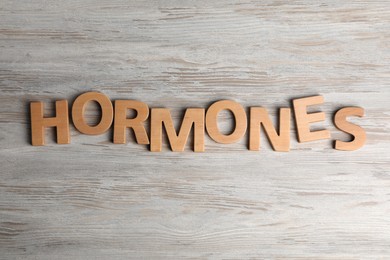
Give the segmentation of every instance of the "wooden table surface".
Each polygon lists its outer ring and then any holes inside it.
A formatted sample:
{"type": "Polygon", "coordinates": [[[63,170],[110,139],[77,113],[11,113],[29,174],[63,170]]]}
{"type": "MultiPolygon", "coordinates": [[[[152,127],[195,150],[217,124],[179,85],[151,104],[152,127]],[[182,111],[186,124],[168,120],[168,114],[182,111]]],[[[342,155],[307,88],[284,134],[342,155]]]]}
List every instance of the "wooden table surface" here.
{"type": "MultiPolygon", "coordinates": [[[[139,1],[97,0],[89,1],[0,1],[0,259],[350,259],[390,259],[390,253],[390,4],[389,0],[367,1],[139,1]],[[132,99],[145,102],[151,107],[169,107],[177,125],[187,107],[207,108],[213,102],[223,99],[235,100],[247,109],[252,106],[265,106],[276,123],[278,107],[291,107],[292,99],[315,95],[324,95],[325,103],[312,109],[326,112],[326,121],[312,125],[314,129],[330,129],[332,139],[298,144],[293,118],[291,134],[291,152],[274,152],[262,133],[261,151],[255,152],[247,150],[247,136],[235,144],[217,144],[206,135],[205,153],[192,153],[191,139],[183,153],[171,152],[165,140],[162,153],[151,153],[147,145],[137,145],[130,133],[127,145],[112,144],[112,130],[100,136],[81,135],[71,124],[71,145],[55,144],[54,130],[46,131],[47,146],[32,146],[30,137],[29,104],[32,100],[45,102],[47,116],[52,115],[54,100],[67,99],[71,104],[78,95],[89,90],[101,92],[113,99],[132,99]],[[348,135],[337,130],[332,122],[333,114],[343,106],[359,106],[365,108],[365,117],[350,119],[364,128],[367,134],[367,144],[357,151],[345,152],[333,150],[333,139],[349,140],[348,135]]],[[[225,133],[232,127],[231,114],[221,113],[218,124],[225,133]]],[[[91,106],[87,111],[88,122],[98,121],[98,111],[91,106]]]]}

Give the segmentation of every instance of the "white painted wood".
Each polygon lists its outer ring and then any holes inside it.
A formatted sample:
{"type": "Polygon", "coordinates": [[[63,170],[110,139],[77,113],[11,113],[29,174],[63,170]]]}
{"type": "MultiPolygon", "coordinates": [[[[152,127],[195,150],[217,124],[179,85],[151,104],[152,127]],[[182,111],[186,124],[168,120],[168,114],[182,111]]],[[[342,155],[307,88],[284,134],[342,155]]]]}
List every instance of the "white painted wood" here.
{"type": "MultiPolygon", "coordinates": [[[[1,1],[0,6],[0,238],[0,256],[4,259],[169,259],[198,258],[221,259],[388,259],[390,255],[390,147],[389,129],[390,69],[390,1],[385,1],[64,1],[1,1]],[[133,99],[146,102],[151,107],[170,107],[177,122],[186,107],[206,107],[216,100],[232,99],[246,106],[263,106],[268,108],[274,120],[278,107],[289,107],[293,98],[321,94],[327,103],[317,108],[327,114],[327,122],[314,125],[314,129],[325,127],[330,130],[333,138],[349,138],[332,126],[331,117],[338,108],[350,105],[364,107],[367,116],[353,120],[367,131],[367,145],[353,153],[333,150],[331,140],[299,144],[293,129],[290,153],[275,153],[262,135],[261,152],[248,152],[246,140],[230,145],[217,144],[206,136],[206,153],[193,153],[189,143],[184,153],[172,153],[165,144],[162,153],[151,153],[146,146],[136,144],[132,138],[126,145],[112,144],[111,133],[100,136],[83,136],[71,127],[71,145],[55,145],[52,130],[47,133],[47,147],[30,146],[28,104],[32,101],[52,102],[58,99],[72,100],[84,91],[100,91],[114,99],[133,99]]],[[[228,114],[219,121],[226,131],[230,126],[228,114]]],[[[88,111],[90,120],[94,120],[94,111],[88,111]]]]}

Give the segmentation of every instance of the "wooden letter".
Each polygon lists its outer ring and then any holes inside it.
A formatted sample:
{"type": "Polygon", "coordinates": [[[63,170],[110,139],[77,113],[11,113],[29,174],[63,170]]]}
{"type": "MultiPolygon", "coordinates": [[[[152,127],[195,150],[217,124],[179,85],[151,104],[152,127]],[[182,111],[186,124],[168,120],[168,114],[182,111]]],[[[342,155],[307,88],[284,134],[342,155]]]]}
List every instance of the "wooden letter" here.
{"type": "Polygon", "coordinates": [[[72,117],[74,125],[78,131],[84,134],[92,135],[96,135],[101,134],[107,131],[110,127],[112,123],[113,117],[113,109],[112,104],[109,98],[105,95],[101,93],[95,92],[87,92],[77,97],[73,104],[72,109],[72,117]],[[102,114],[100,122],[97,125],[93,126],[88,125],[84,120],[84,113],[86,106],[90,101],[96,101],[100,105],[102,114]]]}
{"type": "Polygon", "coordinates": [[[149,115],[149,110],[148,105],[144,103],[139,101],[127,100],[116,100],[115,103],[114,133],[113,142],[117,144],[124,144],[126,141],[126,128],[133,128],[135,136],[138,144],[149,144],[149,139],[143,123],[147,119],[149,115]],[[135,110],[137,114],[135,118],[129,119],[126,118],[126,113],[127,109],[131,109],[135,110]]]}
{"type": "Polygon", "coordinates": [[[335,142],[335,149],[340,150],[351,151],[356,150],[362,147],[366,140],[366,133],[361,127],[351,123],[346,120],[346,117],[351,115],[354,116],[364,117],[364,109],[359,107],[346,107],[337,111],[334,118],[334,122],[337,128],[341,130],[354,136],[354,140],[350,142],[345,142],[337,140],[335,142]]]}
{"type": "Polygon", "coordinates": [[[40,146],[45,145],[45,127],[56,127],[57,139],[57,144],[69,144],[70,142],[69,120],[68,113],[68,104],[67,100],[56,101],[56,117],[44,118],[43,107],[43,102],[30,102],[31,123],[32,145],[35,146],[40,146]]]}
{"type": "Polygon", "coordinates": [[[162,125],[164,124],[165,128],[172,151],[184,151],[184,147],[186,143],[192,127],[192,124],[194,124],[194,152],[204,152],[204,122],[205,110],[202,108],[188,108],[184,116],[178,135],[177,135],[174,127],[169,109],[159,108],[151,108],[151,151],[156,152],[160,152],[162,149],[162,125]]]}
{"type": "Polygon", "coordinates": [[[317,140],[330,138],[330,133],[328,130],[310,131],[310,123],[324,121],[325,119],[325,113],[321,112],[307,114],[307,106],[318,104],[323,104],[323,96],[313,96],[309,97],[298,99],[293,100],[297,129],[299,142],[305,142],[317,140]]]}
{"type": "Polygon", "coordinates": [[[247,117],[245,111],[241,105],[236,102],[228,100],[221,100],[223,101],[218,101],[214,103],[208,108],[206,116],[206,125],[207,131],[210,137],[215,141],[219,143],[228,144],[236,142],[241,139],[244,135],[246,131],[247,127],[247,117]],[[233,113],[235,120],[235,129],[231,134],[227,135],[221,134],[218,128],[217,121],[218,114],[221,110],[225,110],[229,110],[233,113]]]}
{"type": "Polygon", "coordinates": [[[277,151],[289,151],[290,145],[290,118],[291,114],[289,108],[281,108],[280,111],[279,136],[278,134],[273,126],[266,109],[261,107],[250,107],[250,130],[249,149],[253,151],[259,150],[260,146],[260,126],[262,125],[274,150],[277,151]]]}

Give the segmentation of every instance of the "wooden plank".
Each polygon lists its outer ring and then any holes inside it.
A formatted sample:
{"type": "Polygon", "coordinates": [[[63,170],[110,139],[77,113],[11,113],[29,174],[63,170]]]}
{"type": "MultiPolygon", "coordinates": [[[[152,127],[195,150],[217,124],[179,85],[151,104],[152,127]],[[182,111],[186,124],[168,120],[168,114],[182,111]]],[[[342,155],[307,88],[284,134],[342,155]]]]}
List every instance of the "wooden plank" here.
{"type": "MultiPolygon", "coordinates": [[[[12,1],[0,0],[0,164],[0,259],[157,259],[207,258],[212,259],[386,259],[390,257],[390,172],[390,114],[389,109],[390,87],[390,6],[387,0],[369,1],[136,1],[12,1]],[[169,108],[177,128],[186,108],[206,108],[217,100],[233,100],[244,106],[249,117],[249,107],[267,107],[273,125],[277,125],[280,107],[292,107],[292,99],[322,94],[325,102],[308,110],[325,112],[325,121],[312,124],[312,130],[329,129],[332,139],[298,144],[293,118],[289,153],[274,152],[262,130],[260,151],[248,151],[248,133],[236,144],[218,144],[205,135],[205,153],[193,153],[192,134],[183,152],[171,152],[167,140],[163,139],[162,153],[151,153],[148,145],[138,144],[128,131],[127,144],[113,144],[112,129],[105,134],[93,136],[81,134],[70,124],[71,145],[56,145],[54,131],[46,130],[46,146],[32,147],[29,105],[32,101],[45,102],[45,116],[53,116],[54,101],[66,99],[71,105],[79,94],[90,91],[102,92],[114,100],[132,99],[144,102],[151,108],[169,108]],[[364,107],[365,117],[349,119],[366,130],[366,145],[355,151],[338,151],[333,148],[334,139],[348,141],[348,135],[336,129],[333,123],[333,114],[343,106],[364,107]]],[[[227,134],[232,128],[231,114],[220,113],[218,125],[227,134]]],[[[85,112],[88,122],[97,122],[99,113],[89,106],[85,112]]]]}

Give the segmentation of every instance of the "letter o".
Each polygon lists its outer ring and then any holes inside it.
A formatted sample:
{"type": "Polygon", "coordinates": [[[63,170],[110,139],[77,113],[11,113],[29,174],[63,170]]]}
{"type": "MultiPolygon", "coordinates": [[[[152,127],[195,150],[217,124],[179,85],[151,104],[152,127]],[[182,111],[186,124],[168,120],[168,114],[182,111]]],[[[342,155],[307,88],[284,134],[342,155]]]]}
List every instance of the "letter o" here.
{"type": "Polygon", "coordinates": [[[101,93],[95,92],[87,92],[77,97],[73,104],[72,109],[72,118],[74,125],[78,131],[84,134],[93,135],[103,134],[105,132],[110,128],[113,120],[113,107],[111,102],[109,98],[105,95],[101,93]],[[84,114],[86,106],[89,101],[96,101],[100,105],[102,113],[100,122],[96,126],[91,126],[86,123],[84,119],[84,114]]]}
{"type": "Polygon", "coordinates": [[[242,138],[245,134],[247,127],[247,117],[244,109],[239,103],[229,100],[222,100],[214,103],[208,108],[206,116],[206,128],[209,135],[216,142],[224,144],[228,144],[236,142],[242,138]],[[228,135],[221,134],[218,128],[217,122],[217,118],[218,114],[221,110],[229,110],[233,113],[235,120],[235,127],[232,133],[228,135]]]}

